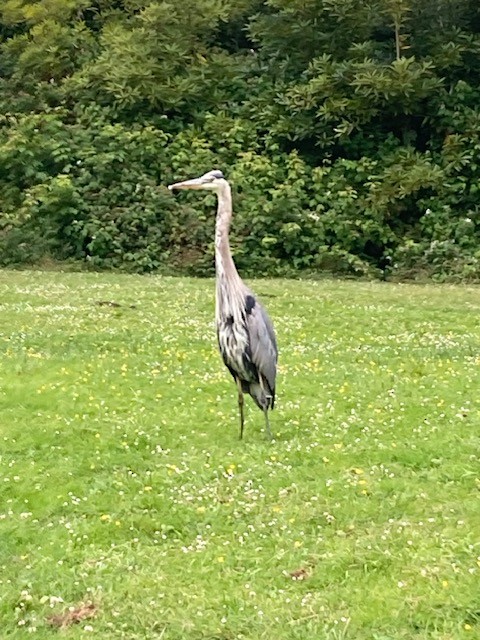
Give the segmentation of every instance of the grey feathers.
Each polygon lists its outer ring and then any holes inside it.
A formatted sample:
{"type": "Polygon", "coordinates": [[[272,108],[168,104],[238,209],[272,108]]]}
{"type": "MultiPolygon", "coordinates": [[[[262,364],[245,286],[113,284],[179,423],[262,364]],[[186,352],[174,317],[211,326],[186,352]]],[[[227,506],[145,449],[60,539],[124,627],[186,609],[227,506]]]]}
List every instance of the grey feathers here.
{"type": "Polygon", "coordinates": [[[258,302],[247,317],[247,326],[248,330],[252,362],[258,371],[258,378],[264,382],[264,392],[272,397],[267,405],[273,409],[275,397],[275,389],[276,369],[278,354],[276,340],[272,324],[268,315],[261,305],[258,302]]]}
{"type": "Polygon", "coordinates": [[[261,409],[273,408],[275,399],[275,388],[276,368],[278,352],[273,327],[268,315],[261,305],[249,291],[243,292],[239,300],[240,304],[236,306],[228,295],[223,296],[220,289],[220,316],[217,320],[217,332],[219,347],[223,360],[234,378],[239,379],[242,384],[243,391],[250,394],[261,409]]]}

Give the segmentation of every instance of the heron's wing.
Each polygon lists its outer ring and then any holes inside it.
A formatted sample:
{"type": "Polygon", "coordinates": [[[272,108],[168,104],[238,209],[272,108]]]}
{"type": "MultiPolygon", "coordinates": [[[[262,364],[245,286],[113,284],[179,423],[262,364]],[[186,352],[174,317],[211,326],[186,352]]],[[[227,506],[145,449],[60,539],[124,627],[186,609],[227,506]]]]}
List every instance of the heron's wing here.
{"type": "Polygon", "coordinates": [[[250,341],[251,358],[253,363],[257,368],[259,372],[266,380],[273,394],[275,390],[276,369],[278,354],[276,339],[272,323],[267,313],[256,299],[250,309],[247,300],[247,323],[250,341]]]}

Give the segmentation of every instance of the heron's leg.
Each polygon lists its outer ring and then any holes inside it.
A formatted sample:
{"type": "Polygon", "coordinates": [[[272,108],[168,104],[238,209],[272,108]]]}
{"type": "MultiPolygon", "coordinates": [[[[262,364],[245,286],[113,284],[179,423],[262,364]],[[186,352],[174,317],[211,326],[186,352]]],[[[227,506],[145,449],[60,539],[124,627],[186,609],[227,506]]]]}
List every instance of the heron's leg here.
{"type": "Polygon", "coordinates": [[[268,439],[271,440],[272,438],[272,434],[270,428],[268,412],[268,409],[263,409],[264,414],[265,418],[266,428],[266,434],[268,439]]]}
{"type": "Polygon", "coordinates": [[[264,381],[262,377],[260,376],[259,382],[267,402],[266,406],[263,410],[265,418],[266,428],[266,434],[268,439],[271,440],[272,438],[269,421],[268,411],[269,405],[270,407],[271,396],[266,393],[265,388],[264,381]]]}
{"type": "Polygon", "coordinates": [[[240,434],[239,436],[241,440],[243,438],[244,424],[244,398],[241,383],[237,378],[238,398],[238,402],[240,417],[240,434]]]}

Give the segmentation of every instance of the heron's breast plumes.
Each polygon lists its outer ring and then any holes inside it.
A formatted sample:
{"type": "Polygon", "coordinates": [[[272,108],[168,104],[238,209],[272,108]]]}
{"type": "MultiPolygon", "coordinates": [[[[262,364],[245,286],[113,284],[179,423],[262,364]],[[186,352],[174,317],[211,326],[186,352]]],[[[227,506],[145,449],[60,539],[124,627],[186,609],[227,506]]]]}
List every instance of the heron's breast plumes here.
{"type": "Polygon", "coordinates": [[[243,296],[239,296],[239,301],[232,300],[232,291],[217,298],[217,308],[216,319],[218,343],[222,357],[226,365],[239,378],[246,381],[258,381],[258,375],[252,362],[248,331],[244,311],[242,304],[243,296]]]}

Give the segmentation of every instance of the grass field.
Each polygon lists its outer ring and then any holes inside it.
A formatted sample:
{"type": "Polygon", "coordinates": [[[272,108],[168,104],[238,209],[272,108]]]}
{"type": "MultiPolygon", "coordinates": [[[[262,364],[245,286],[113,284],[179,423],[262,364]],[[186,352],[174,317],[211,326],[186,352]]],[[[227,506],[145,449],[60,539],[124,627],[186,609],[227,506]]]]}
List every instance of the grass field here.
{"type": "Polygon", "coordinates": [[[194,640],[399,640],[480,638],[480,289],[474,288],[334,282],[258,281],[251,284],[267,306],[277,328],[280,350],[277,409],[271,415],[273,442],[265,441],[263,416],[248,398],[245,441],[239,442],[236,390],[215,349],[213,281],[134,276],[0,271],[0,638],[71,638],[194,640]]]}

